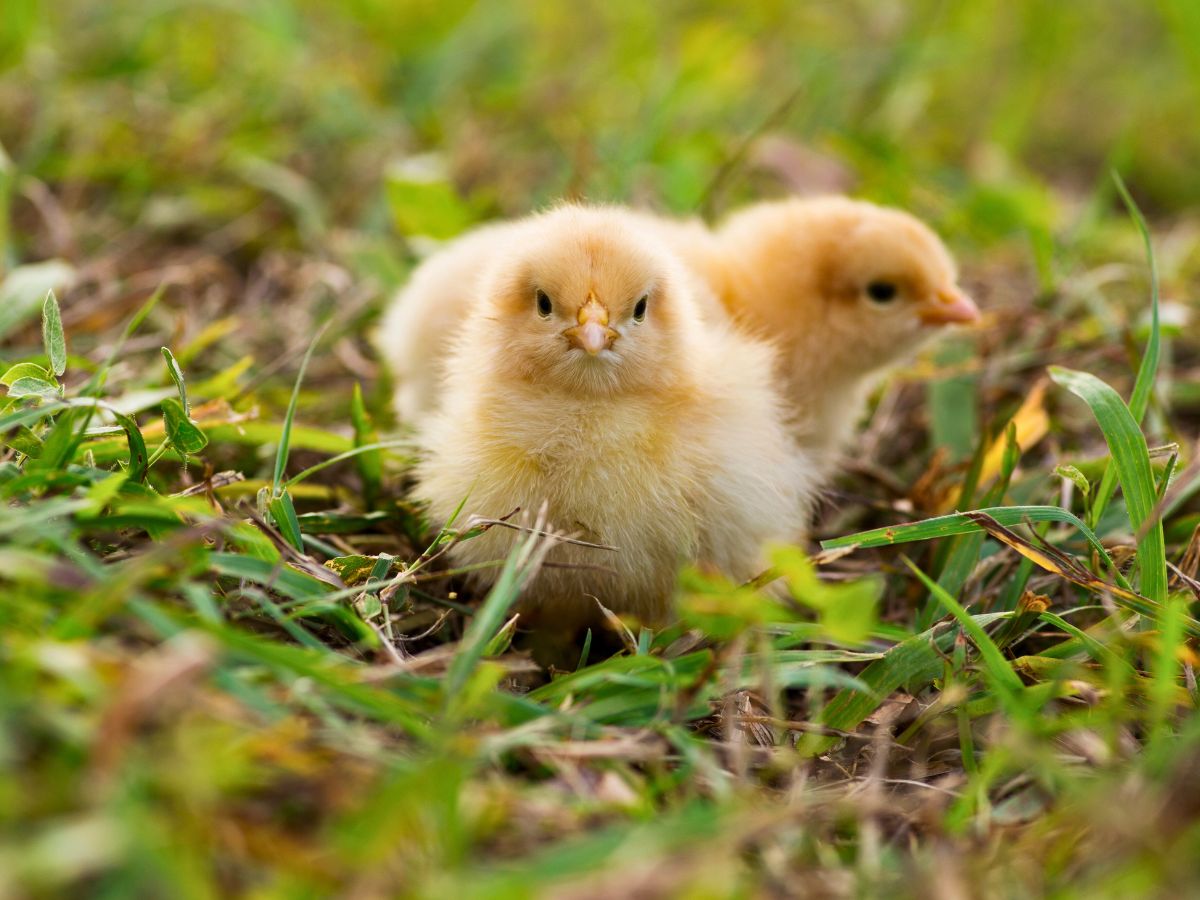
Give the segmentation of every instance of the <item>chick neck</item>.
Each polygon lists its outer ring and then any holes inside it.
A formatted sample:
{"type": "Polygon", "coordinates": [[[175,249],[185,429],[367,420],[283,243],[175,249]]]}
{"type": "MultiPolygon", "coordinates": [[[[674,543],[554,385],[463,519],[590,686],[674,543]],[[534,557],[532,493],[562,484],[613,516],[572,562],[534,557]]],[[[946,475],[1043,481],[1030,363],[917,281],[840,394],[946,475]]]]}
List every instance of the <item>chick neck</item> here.
{"type": "Polygon", "coordinates": [[[861,367],[861,358],[852,366],[819,330],[813,329],[797,335],[787,343],[779,358],[780,373],[786,385],[793,423],[793,433],[800,444],[810,449],[821,467],[828,473],[836,467],[842,454],[848,446],[865,408],[869,394],[891,367],[887,363],[865,372],[861,367]]]}
{"type": "MultiPolygon", "coordinates": [[[[907,354],[871,359],[855,335],[834,331],[823,313],[825,306],[816,279],[791,287],[786,298],[779,298],[777,271],[769,261],[746,252],[736,261],[730,259],[724,269],[727,280],[719,286],[722,302],[743,327],[777,347],[777,370],[789,408],[792,430],[798,443],[811,451],[813,459],[826,475],[831,474],[851,439],[870,392],[907,354]]],[[[801,264],[800,271],[812,271],[811,267],[801,264]]]]}

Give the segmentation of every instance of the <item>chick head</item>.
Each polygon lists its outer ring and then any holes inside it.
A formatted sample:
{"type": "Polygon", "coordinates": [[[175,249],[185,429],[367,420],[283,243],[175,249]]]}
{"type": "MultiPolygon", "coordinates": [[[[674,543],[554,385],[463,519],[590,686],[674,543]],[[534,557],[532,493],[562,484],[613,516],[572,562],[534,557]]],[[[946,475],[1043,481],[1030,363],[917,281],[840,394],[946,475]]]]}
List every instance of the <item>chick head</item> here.
{"type": "Polygon", "coordinates": [[[803,332],[817,337],[818,344],[810,349],[827,354],[834,363],[839,356],[846,367],[866,372],[889,366],[915,351],[924,340],[949,324],[974,322],[980,317],[978,307],[957,284],[957,269],[952,256],[934,232],[916,218],[902,211],[840,197],[770,203],[731,225],[746,239],[758,230],[757,246],[771,246],[773,258],[758,264],[773,274],[760,285],[776,295],[770,326],[787,342],[803,332]],[[757,224],[750,216],[763,217],[757,224]]]}
{"type": "Polygon", "coordinates": [[[564,206],[532,218],[518,231],[483,283],[482,325],[490,336],[496,364],[524,382],[585,395],[654,388],[668,382],[681,365],[698,316],[673,257],[644,232],[637,221],[620,210],[596,207],[564,206]]]}

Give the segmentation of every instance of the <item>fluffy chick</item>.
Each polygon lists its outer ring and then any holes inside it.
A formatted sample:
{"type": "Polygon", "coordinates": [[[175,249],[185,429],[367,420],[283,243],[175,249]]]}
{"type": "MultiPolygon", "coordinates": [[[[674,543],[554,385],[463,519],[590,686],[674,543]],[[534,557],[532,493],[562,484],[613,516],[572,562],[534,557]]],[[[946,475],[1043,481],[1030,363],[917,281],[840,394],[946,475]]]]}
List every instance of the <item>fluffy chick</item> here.
{"type": "MultiPolygon", "coordinates": [[[[395,382],[394,405],[399,420],[412,426],[421,422],[437,407],[453,342],[479,293],[480,277],[487,263],[500,255],[528,223],[521,221],[485,225],[457,238],[420,264],[385,312],[374,341],[395,382]]],[[[691,247],[711,235],[701,222],[674,222],[615,207],[606,209],[613,228],[654,228],[667,246],[691,247]]],[[[723,320],[727,316],[702,274],[684,268],[676,273],[676,280],[682,281],[707,319],[723,320]]]]}
{"type": "Polygon", "coordinates": [[[916,218],[902,211],[841,197],[825,197],[757,203],[735,214],[708,237],[697,233],[691,223],[664,222],[661,235],[695,272],[703,277],[741,328],[774,341],[781,350],[779,372],[790,402],[796,436],[826,475],[834,468],[875,381],[890,368],[908,358],[948,324],[974,322],[979,315],[976,305],[958,286],[955,261],[935,233],[916,218]]]}
{"type": "MultiPolygon", "coordinates": [[[[461,521],[474,514],[490,518],[546,505],[550,523],[586,541],[617,547],[615,552],[560,543],[522,596],[526,620],[565,631],[595,620],[597,598],[608,607],[652,623],[667,618],[677,569],[686,560],[709,565],[738,580],[756,573],[764,541],[790,538],[803,528],[813,472],[783,426],[782,402],[771,386],[774,358],[768,346],[726,326],[705,323],[686,274],[649,231],[620,209],[566,206],[508,226],[503,235],[475,244],[477,281],[446,367],[438,409],[422,423],[416,495],[428,500],[433,520],[445,523],[466,497],[461,521]]],[[[505,557],[518,537],[509,529],[494,528],[455,547],[458,564],[479,564],[505,557]]]]}

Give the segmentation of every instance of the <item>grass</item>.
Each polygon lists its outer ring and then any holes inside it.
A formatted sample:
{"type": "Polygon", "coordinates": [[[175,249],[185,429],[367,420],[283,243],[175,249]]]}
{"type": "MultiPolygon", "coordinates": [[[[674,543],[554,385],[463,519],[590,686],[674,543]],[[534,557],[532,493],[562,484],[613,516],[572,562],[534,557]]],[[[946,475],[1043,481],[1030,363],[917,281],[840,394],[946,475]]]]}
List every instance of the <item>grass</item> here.
{"type": "Polygon", "coordinates": [[[736,11],[633,5],[384,4],[275,0],[246,5],[13,0],[0,21],[0,805],[0,896],[874,896],[1132,896],[1193,893],[1200,884],[1200,718],[1194,708],[1200,562],[1195,217],[1196,18],[1187,2],[1087,4],[744,5],[736,11]],[[808,547],[774,551],[794,604],[690,570],[680,574],[678,626],[625,632],[616,656],[585,646],[573,671],[546,671],[515,645],[511,607],[547,545],[531,534],[501,568],[494,590],[476,597],[409,495],[405,446],[392,435],[388,383],[366,340],[380,307],[433,239],[570,194],[712,213],[781,190],[845,188],[912,208],[943,230],[989,316],[985,328],[950,339],[877,392],[853,462],[831,488],[808,547]]]}

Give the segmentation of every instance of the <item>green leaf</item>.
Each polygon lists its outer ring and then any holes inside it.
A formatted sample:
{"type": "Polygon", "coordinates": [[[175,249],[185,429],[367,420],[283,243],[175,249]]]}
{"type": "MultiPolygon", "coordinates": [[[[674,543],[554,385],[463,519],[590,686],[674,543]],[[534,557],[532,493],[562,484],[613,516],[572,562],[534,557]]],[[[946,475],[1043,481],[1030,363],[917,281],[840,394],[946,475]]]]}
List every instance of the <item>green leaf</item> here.
{"type": "Polygon", "coordinates": [[[0,385],[10,386],[16,381],[22,378],[31,378],[49,382],[54,380],[52,373],[38,364],[30,362],[21,362],[12,366],[0,376],[0,385]]]}
{"type": "Polygon", "coordinates": [[[511,645],[519,619],[514,614],[487,644],[483,652],[484,657],[495,657],[504,654],[511,645]]]}
{"type": "Polygon", "coordinates": [[[173,398],[167,398],[162,404],[166,432],[172,445],[184,453],[196,453],[208,445],[208,439],[203,430],[188,418],[181,403],[173,398]]]}
{"type": "Polygon", "coordinates": [[[167,366],[169,374],[176,387],[185,415],[190,418],[190,404],[188,399],[184,377],[181,369],[170,349],[165,346],[161,348],[161,353],[167,366]]]}
{"type": "Polygon", "coordinates": [[[1135,418],[1116,391],[1099,379],[1087,373],[1052,366],[1049,373],[1055,381],[1085,401],[1091,409],[1106,439],[1124,495],[1132,529],[1140,538],[1138,545],[1138,560],[1142,593],[1160,604],[1166,600],[1167,584],[1165,545],[1161,521],[1155,516],[1156,490],[1146,440],[1135,418]]]}
{"type": "Polygon", "coordinates": [[[66,343],[62,325],[60,308],[56,297],[52,289],[47,291],[43,304],[42,315],[42,328],[43,342],[54,376],[61,376],[65,373],[67,358],[66,343]]]}
{"type": "Polygon", "coordinates": [[[333,571],[348,585],[354,585],[367,579],[371,575],[377,561],[376,557],[357,555],[348,555],[327,560],[324,565],[333,571]]]}
{"type": "Polygon", "coordinates": [[[8,396],[15,398],[34,396],[41,397],[57,397],[61,395],[62,389],[58,383],[31,376],[23,376],[15,379],[8,386],[8,396]]]}
{"type": "Polygon", "coordinates": [[[867,640],[874,628],[878,603],[883,587],[882,579],[868,578],[842,583],[823,583],[817,576],[815,567],[803,552],[796,547],[776,547],[771,554],[771,564],[781,572],[794,598],[818,612],[821,626],[828,636],[839,643],[860,644],[867,640]]]}
{"type": "MultiPolygon", "coordinates": [[[[781,599],[749,586],[733,583],[721,576],[692,567],[686,567],[679,573],[677,605],[680,621],[688,628],[697,630],[714,639],[727,640],[765,623],[792,622],[797,618],[795,610],[781,599]]],[[[794,552],[803,559],[803,554],[798,550],[794,552]]]]}
{"type": "Polygon", "coordinates": [[[353,534],[377,527],[394,520],[394,516],[384,510],[360,515],[335,513],[318,512],[301,514],[298,518],[303,533],[318,535],[323,534],[353,534]]]}
{"type": "Polygon", "coordinates": [[[1054,473],[1064,479],[1071,481],[1080,492],[1082,496],[1087,497],[1091,489],[1090,483],[1087,478],[1077,467],[1067,464],[1055,466],[1054,473]]]}
{"type": "Polygon", "coordinates": [[[262,531],[256,526],[247,521],[229,523],[226,527],[225,531],[230,545],[246,555],[274,564],[278,563],[281,558],[281,553],[273,541],[262,531]]]}
{"type": "Polygon", "coordinates": [[[43,444],[40,438],[27,426],[21,426],[16,432],[5,440],[6,445],[28,457],[35,458],[40,456],[43,448],[43,444]]]}
{"type": "Polygon", "coordinates": [[[77,429],[77,425],[90,419],[93,408],[69,408],[56,418],[48,434],[43,437],[43,450],[40,456],[27,467],[27,471],[56,472],[64,467],[78,445],[82,441],[81,429],[77,429]]]}
{"type": "Polygon", "coordinates": [[[116,498],[129,479],[128,474],[123,472],[114,472],[97,481],[86,491],[91,514],[98,515],[116,498]]]}
{"type": "Polygon", "coordinates": [[[148,456],[146,444],[134,417],[113,411],[114,417],[126,434],[129,450],[128,473],[130,479],[139,482],[144,480],[148,465],[148,456]]]}

